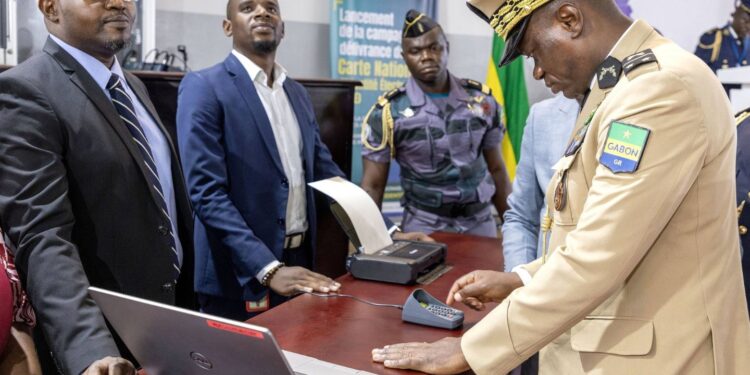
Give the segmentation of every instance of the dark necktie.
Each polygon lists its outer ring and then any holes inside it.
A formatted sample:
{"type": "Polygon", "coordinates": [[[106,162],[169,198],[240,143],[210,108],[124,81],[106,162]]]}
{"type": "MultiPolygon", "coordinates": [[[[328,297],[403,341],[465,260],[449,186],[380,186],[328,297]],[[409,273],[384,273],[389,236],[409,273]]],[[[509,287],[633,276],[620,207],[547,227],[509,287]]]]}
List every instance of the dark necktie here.
{"type": "Polygon", "coordinates": [[[141,154],[148,171],[146,178],[148,182],[157,193],[158,198],[157,203],[166,223],[169,233],[169,244],[172,255],[173,277],[176,282],[180,272],[178,253],[176,247],[176,240],[172,228],[172,220],[168,213],[167,206],[164,196],[152,153],[148,140],[137,118],[132,100],[126,92],[119,76],[114,73],[108,83],[107,87],[116,110],[129,131],[141,154]]]}

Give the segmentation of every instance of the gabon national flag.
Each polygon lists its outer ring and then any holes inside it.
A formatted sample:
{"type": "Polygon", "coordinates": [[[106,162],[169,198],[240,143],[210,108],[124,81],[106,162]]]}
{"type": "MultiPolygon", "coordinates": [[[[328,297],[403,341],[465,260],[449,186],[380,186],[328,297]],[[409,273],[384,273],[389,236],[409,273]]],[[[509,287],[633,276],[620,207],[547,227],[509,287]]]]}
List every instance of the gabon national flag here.
{"type": "Polygon", "coordinates": [[[511,180],[515,177],[516,166],[521,156],[520,152],[525,123],[529,112],[529,103],[524,71],[524,60],[520,58],[502,68],[498,68],[498,64],[503,54],[505,43],[498,35],[494,34],[492,51],[486,80],[486,84],[492,89],[493,95],[503,110],[503,121],[507,130],[502,142],[502,152],[507,171],[511,180]]]}

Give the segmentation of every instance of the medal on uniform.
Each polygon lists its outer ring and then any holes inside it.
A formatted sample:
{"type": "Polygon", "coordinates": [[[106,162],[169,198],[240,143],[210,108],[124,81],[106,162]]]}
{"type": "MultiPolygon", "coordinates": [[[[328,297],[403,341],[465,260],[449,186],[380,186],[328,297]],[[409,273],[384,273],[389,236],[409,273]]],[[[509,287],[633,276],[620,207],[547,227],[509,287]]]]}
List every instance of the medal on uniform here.
{"type": "Polygon", "coordinates": [[[415,114],[415,113],[411,107],[410,107],[400,112],[406,118],[410,118],[414,116],[415,114]]]}
{"type": "Polygon", "coordinates": [[[564,208],[566,203],[567,187],[567,170],[562,172],[562,175],[555,189],[554,196],[553,200],[556,211],[560,211],[564,208]]]}
{"type": "Polygon", "coordinates": [[[475,105],[469,104],[468,107],[472,114],[477,117],[480,117],[484,115],[484,110],[482,106],[480,105],[475,105]]]}
{"type": "Polygon", "coordinates": [[[566,149],[564,156],[570,156],[576,153],[581,146],[584,140],[586,135],[589,128],[589,124],[587,124],[579,130],[571,141],[566,149]]]}

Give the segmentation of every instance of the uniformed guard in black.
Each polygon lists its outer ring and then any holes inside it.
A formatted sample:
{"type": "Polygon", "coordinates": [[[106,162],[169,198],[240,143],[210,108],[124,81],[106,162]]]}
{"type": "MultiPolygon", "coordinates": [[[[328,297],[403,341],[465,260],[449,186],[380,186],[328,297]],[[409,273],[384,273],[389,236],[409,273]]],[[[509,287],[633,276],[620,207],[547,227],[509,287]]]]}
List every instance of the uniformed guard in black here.
{"type": "Polygon", "coordinates": [[[402,43],[402,56],[411,76],[404,85],[381,96],[365,117],[362,128],[363,175],[361,185],[379,205],[382,201],[391,161],[396,161],[400,167],[400,181],[404,192],[401,201],[404,211],[402,226],[404,230],[425,232],[446,231],[491,237],[497,237],[497,228],[492,215],[492,204],[500,214],[507,209],[507,196],[510,189],[510,182],[502,160],[501,143],[504,132],[501,109],[486,85],[472,80],[458,78],[447,71],[449,44],[440,26],[422,13],[412,10],[405,15],[402,43]]]}
{"type": "MultiPolygon", "coordinates": [[[[732,16],[732,20],[724,26],[711,29],[703,34],[694,53],[709,65],[714,72],[720,69],[747,66],[750,55],[750,0],[742,0],[737,2],[737,5],[732,16]]],[[[739,85],[723,85],[728,92],[734,88],[739,88],[739,85]]]]}
{"type": "Polygon", "coordinates": [[[750,228],[750,107],[737,115],[737,160],[736,165],[737,171],[736,176],[737,188],[736,192],[737,196],[738,212],[738,226],[740,238],[743,250],[743,255],[742,264],[744,276],[746,298],[750,303],[750,234],[748,234],[748,228],[750,228]]]}

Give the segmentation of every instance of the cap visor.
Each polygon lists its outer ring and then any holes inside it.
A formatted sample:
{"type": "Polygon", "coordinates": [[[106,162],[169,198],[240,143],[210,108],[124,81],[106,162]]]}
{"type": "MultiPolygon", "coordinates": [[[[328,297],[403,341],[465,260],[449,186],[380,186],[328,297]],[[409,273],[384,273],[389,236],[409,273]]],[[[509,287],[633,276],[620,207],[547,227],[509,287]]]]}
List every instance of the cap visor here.
{"type": "Polygon", "coordinates": [[[490,22],[490,18],[483,12],[478,8],[471,4],[472,3],[467,2],[466,4],[469,9],[476,15],[486,22],[488,23],[490,22]]]}
{"type": "Polygon", "coordinates": [[[509,34],[507,39],[503,56],[498,67],[502,67],[510,63],[521,55],[521,54],[518,48],[522,40],[528,25],[530,17],[525,17],[509,34]]]}

